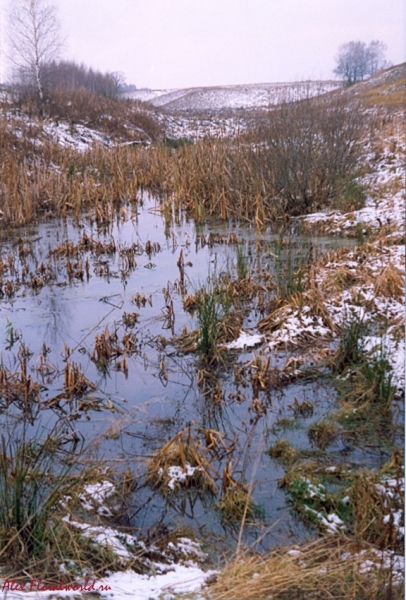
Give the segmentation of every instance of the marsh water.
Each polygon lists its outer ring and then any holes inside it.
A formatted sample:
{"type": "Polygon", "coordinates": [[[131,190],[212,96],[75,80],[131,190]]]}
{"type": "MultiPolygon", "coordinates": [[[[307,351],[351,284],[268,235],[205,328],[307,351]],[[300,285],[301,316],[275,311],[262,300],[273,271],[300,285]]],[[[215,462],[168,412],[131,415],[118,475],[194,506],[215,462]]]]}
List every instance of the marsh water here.
{"type": "MultiPolygon", "coordinates": [[[[196,352],[185,353],[172,341],[187,327],[189,332],[197,327],[196,315],[183,309],[183,298],[226,274],[230,279],[237,278],[238,254],[252,274],[275,270],[275,247],[280,235],[267,231],[259,232],[249,225],[209,221],[199,225],[182,214],[173,215],[170,223],[166,221],[157,201],[147,196],[135,207],[118,213],[108,226],[97,225],[88,214],[78,219],[47,222],[9,234],[2,232],[3,295],[0,301],[0,336],[1,364],[14,374],[21,368],[21,344],[25,344],[29,375],[42,385],[32,426],[36,432],[49,430],[56,418],[64,418],[73,435],[79,435],[88,451],[118,472],[130,469],[139,481],[129,500],[125,524],[145,534],[160,526],[170,529],[189,526],[201,536],[232,546],[239,535],[239,524],[226,523],[217,507],[218,498],[193,487],[165,495],[146,484],[144,477],[149,458],[187,426],[197,439],[207,430],[218,432],[224,443],[210,459],[219,475],[231,459],[234,478],[252,487],[257,513],[256,522],[244,527],[243,542],[265,549],[283,541],[299,540],[312,535],[290,511],[285,492],[277,486],[285,470],[266,453],[271,443],[283,436],[302,448],[310,447],[306,428],[329,412],[336,402],[336,393],[328,379],[303,380],[259,392],[263,412],[254,411],[252,385],[235,377],[236,370],[253,360],[256,348],[243,348],[227,352],[222,366],[213,367],[212,380],[216,382],[217,395],[204,390],[197,380],[205,370],[196,352]],[[95,360],[95,342],[106,330],[120,341],[127,335],[131,347],[124,367],[121,353],[102,364],[95,360]],[[59,398],[65,385],[67,360],[79,367],[89,385],[74,399],[59,398]],[[276,425],[282,417],[293,417],[292,407],[295,402],[309,401],[313,413],[296,419],[294,427],[281,432],[276,425]],[[182,283],[179,265],[181,251],[184,267],[182,283]]],[[[383,461],[379,450],[349,450],[338,441],[329,449],[338,462],[345,460],[370,465],[383,461]]],[[[296,240],[299,249],[314,247],[321,254],[353,240],[301,237],[296,240]]],[[[244,308],[243,329],[256,332],[256,323],[265,315],[254,300],[244,308]]],[[[291,354],[284,350],[268,354],[271,365],[284,364],[291,354]]]]}

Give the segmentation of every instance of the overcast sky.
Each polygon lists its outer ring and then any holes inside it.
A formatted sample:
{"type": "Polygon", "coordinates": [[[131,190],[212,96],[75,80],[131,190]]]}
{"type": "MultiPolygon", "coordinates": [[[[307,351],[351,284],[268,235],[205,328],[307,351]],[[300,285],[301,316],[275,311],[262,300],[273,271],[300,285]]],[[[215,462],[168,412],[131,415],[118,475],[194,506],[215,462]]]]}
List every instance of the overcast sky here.
{"type": "Polygon", "coordinates": [[[228,84],[287,81],[333,77],[334,59],[340,44],[353,40],[368,42],[374,39],[382,40],[387,46],[387,58],[394,64],[406,61],[406,4],[404,0],[53,0],[59,10],[59,15],[66,41],[63,57],[76,60],[103,71],[123,71],[128,83],[157,89],[228,84]]]}

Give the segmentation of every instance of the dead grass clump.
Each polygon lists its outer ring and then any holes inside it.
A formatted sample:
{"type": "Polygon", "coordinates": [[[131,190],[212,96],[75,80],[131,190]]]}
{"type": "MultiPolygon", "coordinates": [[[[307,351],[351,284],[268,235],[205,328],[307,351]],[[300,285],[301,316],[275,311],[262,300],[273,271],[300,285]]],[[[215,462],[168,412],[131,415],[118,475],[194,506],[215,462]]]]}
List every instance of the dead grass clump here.
{"type": "Polygon", "coordinates": [[[348,377],[344,379],[338,380],[337,385],[343,401],[351,403],[356,406],[368,403],[379,410],[383,416],[389,416],[391,411],[392,403],[397,393],[397,389],[393,384],[393,376],[390,364],[383,348],[372,356],[366,356],[362,362],[355,366],[348,373],[348,377]]]}
{"type": "MultiPolygon", "coordinates": [[[[112,332],[111,334],[107,325],[105,329],[100,335],[96,335],[94,348],[90,359],[96,364],[96,366],[102,370],[106,370],[110,361],[126,353],[126,348],[121,346],[118,338],[117,331],[112,332]]],[[[131,340],[132,338],[127,336],[126,340],[131,340]]]]}
{"type": "Polygon", "coordinates": [[[222,486],[222,495],[217,505],[222,514],[223,519],[230,522],[237,521],[241,521],[246,519],[255,517],[255,505],[252,500],[251,492],[246,485],[234,479],[232,475],[232,465],[230,460],[223,471],[222,486]]]}
{"type": "MultiPolygon", "coordinates": [[[[259,321],[257,325],[259,330],[260,331],[265,333],[274,331],[279,328],[286,319],[291,313],[291,306],[287,305],[280,299],[273,301],[272,306],[273,310],[265,317],[259,321]]],[[[292,297],[290,300],[293,301],[292,297]]]]}
{"type": "Polygon", "coordinates": [[[123,325],[127,328],[133,328],[137,322],[139,317],[139,313],[132,312],[130,313],[124,312],[123,315],[123,325]]]}
{"type": "MultiPolygon", "coordinates": [[[[271,332],[279,329],[288,318],[296,314],[297,318],[302,321],[304,327],[303,331],[296,336],[295,341],[299,339],[305,342],[312,340],[320,335],[306,330],[306,326],[309,325],[309,319],[313,320],[314,325],[321,325],[332,333],[336,331],[336,327],[330,316],[327,308],[325,304],[326,299],[322,292],[317,288],[313,286],[304,293],[299,292],[294,294],[285,300],[280,298],[275,301],[275,308],[268,316],[259,321],[258,328],[261,332],[271,332]]],[[[323,337],[329,336],[328,332],[323,337]]]]}
{"type": "Polygon", "coordinates": [[[206,451],[199,442],[194,440],[189,426],[177,434],[148,461],[147,470],[147,482],[164,493],[170,493],[181,487],[196,487],[204,491],[215,493],[217,489],[213,477],[219,477],[206,455],[206,451]]]}
{"type": "Polygon", "coordinates": [[[365,353],[363,345],[363,338],[365,334],[365,326],[362,320],[356,317],[352,317],[341,327],[341,339],[338,347],[335,353],[330,360],[330,365],[335,372],[342,372],[346,368],[361,364],[365,361],[365,353]]]}
{"type": "Polygon", "coordinates": [[[188,294],[183,297],[183,307],[185,311],[189,312],[193,312],[196,310],[197,306],[197,300],[195,295],[191,294],[188,294]]]}
{"type": "Polygon", "coordinates": [[[255,518],[255,513],[249,492],[246,488],[238,482],[234,482],[234,485],[227,488],[217,505],[219,510],[220,510],[225,521],[240,521],[244,518],[244,514],[248,518],[255,518]]]}
{"type": "Polygon", "coordinates": [[[236,339],[240,333],[243,318],[241,312],[232,309],[230,300],[222,287],[215,285],[208,289],[204,288],[197,291],[195,295],[187,295],[184,299],[184,309],[192,311],[196,309],[197,315],[198,330],[190,333],[184,332],[174,342],[184,351],[197,351],[203,363],[213,364],[221,357],[222,345],[236,339]]]}
{"type": "Polygon", "coordinates": [[[231,311],[221,319],[219,324],[218,331],[218,335],[219,343],[227,343],[237,339],[240,333],[243,320],[242,315],[235,311],[231,311]]]}
{"type": "Polygon", "coordinates": [[[351,446],[356,445],[361,445],[361,446],[374,444],[377,446],[388,446],[390,449],[390,441],[393,436],[393,427],[390,413],[384,412],[378,407],[368,402],[354,404],[341,399],[341,405],[338,411],[330,416],[335,421],[343,428],[340,433],[342,439],[351,446]]]}
{"type": "Polygon", "coordinates": [[[261,292],[268,292],[275,289],[276,287],[272,280],[271,274],[266,282],[266,286],[259,284],[250,277],[241,278],[236,280],[232,280],[225,284],[225,292],[228,298],[232,298],[234,302],[240,300],[250,300],[256,297],[261,292]]]}
{"type": "Polygon", "coordinates": [[[354,285],[357,281],[357,276],[355,272],[347,267],[342,265],[328,271],[326,276],[323,282],[323,288],[328,291],[338,292],[343,291],[349,288],[354,285]]]}
{"type": "Polygon", "coordinates": [[[64,371],[64,392],[69,398],[74,397],[80,397],[90,390],[96,390],[98,387],[88,380],[82,372],[82,368],[80,364],[67,360],[64,371]]]}
{"type": "Polygon", "coordinates": [[[354,509],[354,513],[355,521],[354,525],[356,538],[375,543],[382,537],[382,518],[385,513],[384,506],[384,500],[378,491],[377,486],[379,479],[377,474],[359,472],[351,488],[351,503],[354,509]]]}
{"type": "Polygon", "coordinates": [[[374,291],[377,296],[383,296],[396,299],[400,301],[404,299],[405,291],[404,284],[405,286],[404,274],[392,264],[390,264],[384,268],[380,274],[375,278],[374,291]]]}
{"type": "Polygon", "coordinates": [[[338,431],[336,426],[332,423],[328,421],[324,420],[313,424],[309,426],[308,433],[309,440],[322,450],[324,450],[331,444],[335,441],[338,435],[338,431]]]}
{"type": "Polygon", "coordinates": [[[188,331],[187,326],[182,331],[180,336],[171,339],[172,343],[183,353],[188,354],[186,353],[196,352],[198,346],[198,342],[199,334],[198,330],[188,331]]]}
{"type": "Polygon", "coordinates": [[[316,287],[312,285],[308,291],[303,294],[306,305],[310,307],[310,314],[317,317],[320,317],[322,321],[324,326],[328,328],[331,332],[335,332],[336,328],[334,323],[329,314],[329,312],[325,304],[326,300],[326,296],[316,287]]]}
{"type": "Polygon", "coordinates": [[[295,418],[299,417],[307,418],[312,416],[314,412],[314,404],[308,400],[304,400],[300,403],[295,396],[293,403],[288,407],[293,411],[295,418]]]}
{"type": "Polygon", "coordinates": [[[355,537],[359,540],[371,543],[382,549],[390,549],[399,552],[403,552],[403,536],[401,531],[402,523],[404,523],[403,505],[404,497],[404,484],[403,473],[398,472],[394,477],[382,477],[379,473],[367,471],[356,473],[355,479],[349,490],[350,502],[353,508],[355,537]]]}
{"type": "Polygon", "coordinates": [[[101,467],[93,461],[86,469],[81,464],[84,448],[67,428],[65,420],[61,418],[45,436],[40,437],[38,428],[31,438],[26,427],[5,422],[7,437],[3,435],[0,441],[0,561],[3,566],[3,573],[7,573],[11,579],[60,581],[62,564],[67,581],[74,582],[79,574],[90,573],[102,575],[107,568],[120,568],[122,561],[112,550],[86,536],[83,525],[75,520],[84,514],[79,500],[84,490],[85,482],[100,478],[101,467]],[[74,505],[71,510],[69,504],[71,500],[74,505]]]}
{"type": "Polygon", "coordinates": [[[266,390],[270,387],[279,385],[284,377],[279,369],[270,369],[270,356],[266,359],[254,353],[253,359],[246,365],[247,374],[249,375],[252,386],[253,397],[258,398],[259,393],[266,390]]]}
{"type": "Polygon", "coordinates": [[[138,308],[145,307],[147,303],[152,307],[152,295],[151,295],[147,298],[146,296],[139,292],[137,292],[131,299],[131,303],[135,304],[138,308]]]}
{"type": "Polygon", "coordinates": [[[3,410],[12,405],[19,408],[23,413],[26,419],[33,421],[41,406],[41,392],[46,389],[44,385],[34,380],[29,372],[28,362],[32,354],[25,344],[21,343],[17,353],[19,363],[14,371],[10,370],[4,365],[0,363],[0,408],[3,410]]]}
{"type": "Polygon", "coordinates": [[[279,461],[285,465],[289,465],[293,464],[297,460],[299,456],[299,452],[294,448],[292,446],[288,440],[282,439],[279,440],[269,448],[268,452],[271,457],[272,458],[279,461]]]}
{"type": "Polygon", "coordinates": [[[267,556],[241,554],[225,567],[214,583],[204,590],[204,597],[213,600],[234,600],[238,598],[252,598],[256,600],[323,600],[327,599],[364,600],[402,600],[404,591],[404,584],[401,568],[402,558],[387,554],[383,554],[367,545],[361,546],[342,536],[325,536],[315,541],[288,549],[276,549],[267,556]]]}

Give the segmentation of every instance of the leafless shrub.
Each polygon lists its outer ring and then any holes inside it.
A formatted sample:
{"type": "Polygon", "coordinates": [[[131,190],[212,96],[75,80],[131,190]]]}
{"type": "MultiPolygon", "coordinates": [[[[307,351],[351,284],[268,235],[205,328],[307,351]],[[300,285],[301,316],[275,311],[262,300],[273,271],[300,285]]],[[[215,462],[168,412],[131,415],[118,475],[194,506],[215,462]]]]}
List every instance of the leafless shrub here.
{"type": "Polygon", "coordinates": [[[361,134],[363,130],[363,114],[360,106],[349,106],[348,102],[338,92],[334,95],[323,95],[312,99],[308,92],[305,97],[292,100],[288,99],[271,112],[267,123],[259,135],[264,142],[259,154],[267,167],[274,186],[274,197],[284,212],[295,215],[323,208],[334,203],[348,183],[354,178],[361,163],[362,150],[360,146],[361,134]]]}

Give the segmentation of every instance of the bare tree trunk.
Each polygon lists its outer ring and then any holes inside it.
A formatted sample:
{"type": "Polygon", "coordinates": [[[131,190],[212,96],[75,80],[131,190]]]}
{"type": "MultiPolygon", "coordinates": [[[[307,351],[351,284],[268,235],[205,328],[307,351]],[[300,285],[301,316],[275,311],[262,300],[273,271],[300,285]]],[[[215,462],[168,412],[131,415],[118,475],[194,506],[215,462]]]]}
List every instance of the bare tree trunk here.
{"type": "Polygon", "coordinates": [[[59,32],[59,24],[56,14],[56,7],[45,0],[15,0],[9,13],[9,24],[8,33],[10,49],[10,60],[15,65],[17,77],[21,85],[35,90],[40,114],[42,116],[46,92],[46,88],[44,78],[49,70],[48,66],[57,56],[61,46],[61,40],[59,32]]]}
{"type": "Polygon", "coordinates": [[[30,0],[30,12],[31,22],[33,34],[33,48],[35,64],[35,75],[36,85],[38,93],[40,105],[40,111],[42,114],[42,107],[44,99],[44,95],[41,76],[41,70],[39,50],[39,36],[37,19],[36,4],[36,0],[30,0]]]}

